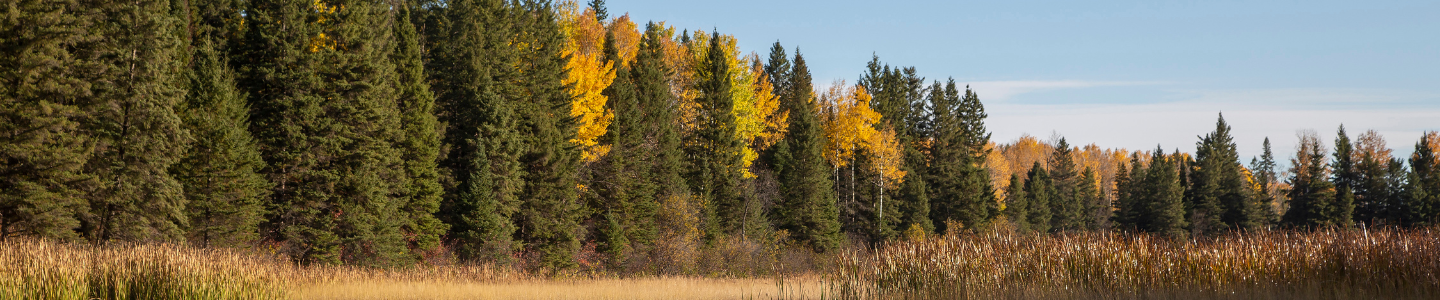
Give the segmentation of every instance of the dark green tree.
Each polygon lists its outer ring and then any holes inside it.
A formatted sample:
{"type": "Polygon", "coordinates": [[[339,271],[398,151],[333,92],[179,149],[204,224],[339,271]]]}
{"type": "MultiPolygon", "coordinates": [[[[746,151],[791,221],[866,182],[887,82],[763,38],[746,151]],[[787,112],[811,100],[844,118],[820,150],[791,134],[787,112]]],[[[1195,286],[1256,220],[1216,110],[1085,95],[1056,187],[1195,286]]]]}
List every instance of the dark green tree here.
{"type": "Polygon", "coordinates": [[[933,126],[929,162],[925,179],[932,206],[931,220],[936,222],[936,228],[943,232],[950,232],[951,228],[946,228],[947,221],[954,221],[971,228],[984,225],[999,212],[993,186],[990,182],[988,171],[983,165],[989,134],[984,132],[983,120],[985,115],[976,94],[967,88],[962,97],[952,78],[943,89],[938,88],[939,82],[932,88],[931,109],[933,126]]]}
{"type": "Polygon", "coordinates": [[[1077,189],[1080,179],[1079,174],[1076,170],[1074,159],[1074,150],[1065,138],[1061,137],[1055,145],[1055,149],[1048,158],[1049,176],[1056,193],[1049,203],[1052,216],[1050,227],[1051,231],[1079,230],[1085,227],[1083,223],[1084,203],[1077,193],[1077,189]]]}
{"type": "Polygon", "coordinates": [[[1129,159],[1130,167],[1126,166],[1125,162],[1117,162],[1115,177],[1115,199],[1113,203],[1114,211],[1112,219],[1112,227],[1124,231],[1138,230],[1139,209],[1136,192],[1137,181],[1144,182],[1143,166],[1138,153],[1133,153],[1129,159]]]}
{"type": "Polygon", "coordinates": [[[10,2],[0,7],[0,15],[10,16],[0,19],[0,240],[23,235],[64,240],[77,240],[80,223],[77,215],[87,209],[84,195],[93,187],[94,177],[81,169],[93,156],[96,140],[81,128],[90,100],[93,79],[86,70],[96,69],[99,65],[94,56],[77,51],[79,46],[91,44],[102,37],[103,32],[90,29],[97,25],[93,14],[86,13],[86,5],[78,1],[56,1],[27,0],[10,2]]]}
{"type": "Polygon", "coordinates": [[[397,106],[403,135],[394,142],[401,152],[407,181],[399,187],[403,213],[402,226],[409,248],[416,254],[437,249],[440,245],[440,238],[449,228],[435,216],[439,209],[443,193],[437,164],[439,158],[441,129],[435,113],[435,96],[431,91],[425,74],[419,35],[412,21],[410,5],[406,4],[396,7],[397,17],[394,22],[395,44],[391,59],[396,63],[397,73],[395,85],[398,93],[397,106]]]}
{"type": "Polygon", "coordinates": [[[905,157],[905,162],[901,169],[907,173],[899,188],[886,198],[892,200],[888,206],[897,208],[900,214],[897,229],[904,230],[917,226],[927,232],[933,232],[935,224],[930,218],[931,204],[925,177],[929,159],[916,143],[928,137],[929,114],[927,114],[923,79],[915,75],[914,68],[892,68],[887,65],[882,65],[877,56],[867,63],[867,73],[861,76],[858,82],[872,95],[871,107],[881,114],[883,120],[891,120],[888,124],[895,129],[905,157]]]}
{"type": "Polygon", "coordinates": [[[519,158],[524,185],[520,195],[521,203],[514,219],[517,225],[517,235],[531,252],[538,254],[536,268],[554,270],[576,267],[576,258],[584,232],[580,222],[583,217],[584,205],[579,198],[577,177],[580,160],[580,149],[570,141],[578,133],[574,119],[567,114],[554,112],[570,112],[573,95],[563,81],[566,75],[565,63],[570,58],[560,55],[565,42],[554,8],[549,1],[528,0],[520,3],[513,25],[519,29],[517,41],[528,46],[518,53],[520,70],[518,80],[521,97],[515,98],[518,133],[524,150],[519,158]]]}
{"type": "MultiPolygon", "coordinates": [[[[1143,182],[1137,182],[1132,195],[1139,209],[1137,215],[1139,219],[1137,223],[1142,231],[1161,234],[1172,237],[1183,237],[1188,234],[1185,230],[1188,226],[1185,216],[1183,198],[1184,186],[1181,182],[1180,166],[1176,164],[1184,159],[1179,152],[1168,156],[1164,154],[1162,149],[1157,146],[1151,159],[1150,166],[1146,168],[1143,182]]],[[[1131,178],[1138,178],[1139,170],[1131,178]]]]}
{"type": "Polygon", "coordinates": [[[1023,201],[1026,205],[1026,218],[1025,223],[1029,227],[1021,230],[1044,232],[1050,231],[1053,217],[1051,202],[1057,199],[1057,192],[1048,171],[1043,168],[1039,162],[1035,162],[1027,174],[1027,178],[1024,182],[1023,201]]]}
{"type": "Polygon", "coordinates": [[[1009,177],[1009,187],[1006,192],[1004,214],[1016,228],[1023,229],[1028,229],[1030,226],[1028,221],[1029,207],[1025,190],[1025,184],[1023,179],[1018,172],[1009,177]]]}
{"type": "Polygon", "coordinates": [[[167,170],[185,154],[191,139],[175,109],[184,99],[183,35],[175,31],[180,20],[172,15],[170,1],[149,1],[135,2],[100,1],[86,4],[96,20],[89,29],[104,37],[75,47],[78,54],[95,59],[97,68],[89,71],[91,83],[82,129],[96,139],[96,152],[84,168],[98,180],[88,196],[90,207],[82,219],[82,230],[92,241],[131,240],[176,240],[182,238],[186,221],[184,188],[167,170]]]}
{"type": "Polygon", "coordinates": [[[1201,137],[1197,145],[1196,159],[1187,193],[1188,214],[1192,229],[1197,234],[1204,235],[1228,229],[1249,230],[1259,228],[1263,223],[1263,215],[1252,199],[1254,192],[1249,188],[1240,163],[1233,138],[1230,133],[1231,128],[1225,121],[1222,113],[1217,121],[1215,131],[1201,137]]]}
{"type": "Polygon", "coordinates": [[[1336,225],[1343,226],[1348,226],[1353,223],[1355,196],[1354,192],[1360,182],[1360,175],[1356,168],[1356,154],[1352,143],[1342,124],[1338,129],[1335,146],[1334,160],[1331,165],[1332,173],[1330,179],[1336,190],[1332,210],[1328,214],[1332,216],[1336,225]]]}
{"type": "Polygon", "coordinates": [[[1411,226],[1421,227],[1440,223],[1440,156],[1436,153],[1440,150],[1432,147],[1438,143],[1434,139],[1437,135],[1432,132],[1427,132],[1417,143],[1414,151],[1409,159],[1410,171],[1405,182],[1403,193],[1404,208],[1406,217],[1405,223],[1411,226]]]}
{"type": "Polygon", "coordinates": [[[1099,181],[1098,175],[1091,167],[1086,167],[1085,171],[1081,173],[1076,189],[1076,199],[1081,205],[1080,228],[1087,230],[1094,230],[1107,229],[1111,215],[1111,207],[1102,195],[1098,185],[1099,181]]]}
{"type": "Polygon", "coordinates": [[[829,174],[829,169],[823,157],[825,138],[818,116],[810,73],[803,57],[797,49],[785,96],[781,98],[781,108],[789,112],[788,135],[776,146],[775,165],[782,194],[782,199],[773,212],[777,229],[788,230],[792,237],[818,251],[831,251],[840,247],[840,234],[839,213],[829,174]]]}
{"type": "Polygon", "coordinates": [[[438,121],[444,125],[439,168],[445,193],[438,216],[450,227],[447,240],[461,260],[507,263],[519,246],[514,240],[515,226],[513,218],[520,205],[519,194],[524,185],[519,157],[524,148],[520,140],[515,114],[517,103],[524,101],[519,89],[514,83],[519,80],[513,66],[519,63],[518,51],[508,43],[517,36],[512,19],[517,9],[501,1],[448,1],[444,7],[432,7],[426,13],[427,73],[436,97],[438,121]]]}
{"type": "Polygon", "coordinates": [[[235,72],[228,64],[228,56],[223,50],[238,29],[239,3],[224,1],[193,3],[197,16],[190,21],[190,26],[196,28],[189,38],[192,51],[186,73],[186,97],[177,110],[194,140],[188,153],[169,169],[182,185],[187,203],[185,211],[188,219],[186,236],[191,243],[203,247],[244,245],[259,238],[258,226],[264,221],[265,203],[272,185],[259,173],[265,166],[255,141],[249,132],[248,111],[245,94],[235,88],[235,72]]]}
{"type": "Polygon", "coordinates": [[[275,185],[269,204],[274,207],[267,226],[276,238],[295,246],[287,250],[296,260],[308,264],[396,265],[412,261],[402,227],[407,217],[401,210],[407,203],[402,191],[410,183],[400,147],[394,144],[405,136],[397,103],[400,93],[394,88],[395,67],[392,57],[394,38],[390,4],[358,1],[249,0],[244,38],[237,63],[241,75],[238,86],[250,93],[251,131],[259,142],[262,156],[269,166],[263,171],[275,185]]]}
{"type": "Polygon", "coordinates": [[[644,118],[646,113],[641,106],[635,92],[633,73],[630,66],[618,63],[618,54],[614,46],[614,34],[607,34],[604,51],[606,61],[616,62],[616,78],[602,93],[608,97],[607,107],[614,109],[615,115],[602,141],[611,145],[609,154],[603,157],[589,168],[592,172],[586,185],[591,186],[598,195],[590,198],[591,218],[597,229],[598,250],[609,255],[612,261],[617,263],[625,259],[631,249],[629,236],[641,218],[653,218],[655,186],[643,178],[650,170],[646,165],[653,157],[649,149],[645,149],[648,132],[644,118]],[[647,216],[639,216],[637,208],[647,202],[651,209],[647,216]]]}
{"type": "Polygon", "coordinates": [[[763,69],[772,86],[772,90],[776,97],[782,97],[786,92],[792,67],[785,50],[777,40],[771,47],[768,59],[763,69]]]}
{"type": "Polygon", "coordinates": [[[590,9],[595,10],[596,17],[599,22],[603,24],[609,19],[608,12],[605,6],[605,0],[592,0],[587,4],[590,9]]]}
{"type": "Polygon", "coordinates": [[[1284,214],[1283,221],[1291,226],[1302,227],[1317,227],[1338,225],[1334,216],[1336,193],[1334,184],[1328,180],[1331,170],[1327,162],[1325,150],[1318,137],[1313,132],[1301,136],[1296,156],[1291,162],[1291,176],[1288,180],[1290,185],[1290,190],[1288,194],[1290,201],[1289,209],[1284,214]]]}
{"type": "Polygon", "coordinates": [[[686,152],[692,168],[688,175],[688,182],[696,194],[707,200],[704,215],[707,239],[713,239],[724,234],[737,232],[741,227],[743,207],[744,203],[741,178],[743,142],[736,137],[736,124],[734,115],[728,52],[721,48],[720,35],[712,33],[706,57],[697,70],[699,96],[696,100],[699,106],[695,122],[699,127],[689,136],[686,152]]]}
{"type": "Polygon", "coordinates": [[[1252,197],[1259,219],[1257,222],[1259,226],[1267,226],[1273,224],[1278,221],[1280,215],[1276,212],[1275,205],[1276,197],[1277,193],[1276,188],[1277,178],[1275,170],[1276,166],[1268,137],[1264,141],[1262,146],[1263,150],[1261,157],[1252,159],[1250,168],[1256,184],[1259,188],[1254,197],[1252,197]]]}

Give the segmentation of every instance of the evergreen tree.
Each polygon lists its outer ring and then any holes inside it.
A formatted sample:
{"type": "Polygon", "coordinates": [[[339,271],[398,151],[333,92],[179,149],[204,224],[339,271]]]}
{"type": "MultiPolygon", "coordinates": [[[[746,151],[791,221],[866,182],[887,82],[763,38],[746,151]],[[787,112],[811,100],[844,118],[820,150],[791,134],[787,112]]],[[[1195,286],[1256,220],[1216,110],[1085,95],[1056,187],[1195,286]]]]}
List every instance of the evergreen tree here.
{"type": "MultiPolygon", "coordinates": [[[[631,230],[642,217],[635,215],[637,206],[642,202],[654,204],[654,185],[642,179],[643,174],[650,170],[644,166],[651,152],[645,149],[647,131],[642,108],[636,95],[630,66],[618,63],[618,53],[614,46],[614,34],[609,33],[604,48],[605,60],[617,63],[617,75],[611,84],[603,92],[609,102],[607,106],[615,110],[615,116],[607,130],[607,136],[601,137],[611,146],[609,154],[595,163],[597,172],[587,185],[592,186],[600,195],[589,206],[598,227],[599,250],[610,255],[615,262],[621,261],[628,254],[631,230]]],[[[653,219],[653,211],[649,217],[653,219]]]]}
{"type": "Polygon", "coordinates": [[[1296,155],[1292,160],[1289,197],[1290,201],[1289,209],[1283,217],[1283,221],[1291,226],[1306,227],[1332,226],[1337,224],[1332,213],[1335,209],[1334,202],[1336,198],[1335,186],[1328,179],[1331,170],[1326,162],[1325,150],[1315,133],[1311,132],[1301,136],[1301,140],[1296,155]]]}
{"type": "MultiPolygon", "coordinates": [[[[680,176],[683,160],[683,152],[681,147],[674,99],[667,78],[668,70],[664,62],[663,29],[657,24],[649,23],[630,74],[635,96],[635,109],[642,111],[635,129],[621,130],[642,138],[643,144],[629,151],[639,165],[634,168],[642,188],[648,188],[649,192],[642,191],[641,196],[631,204],[629,234],[629,241],[638,248],[643,249],[652,246],[659,232],[656,218],[659,212],[659,199],[666,197],[688,195],[688,188],[680,176]]],[[[629,122],[618,119],[623,118],[617,110],[617,123],[629,122]]]]}
{"type": "Polygon", "coordinates": [[[742,151],[745,144],[735,136],[736,127],[730,75],[729,53],[722,48],[719,33],[711,33],[708,55],[697,69],[698,87],[701,94],[697,100],[700,107],[695,121],[698,126],[687,145],[687,156],[692,160],[688,163],[693,167],[688,175],[690,185],[698,195],[707,200],[705,216],[707,238],[713,239],[721,234],[734,232],[740,229],[744,202],[741,183],[742,151]]]}
{"type": "Polygon", "coordinates": [[[810,73],[802,55],[797,50],[785,95],[781,100],[782,108],[789,112],[788,136],[776,147],[776,168],[783,198],[774,211],[777,229],[788,230],[792,237],[818,251],[832,251],[840,246],[840,234],[839,213],[823,153],[825,138],[818,116],[810,73]]]}
{"type": "Polygon", "coordinates": [[[1354,192],[1360,181],[1360,175],[1356,169],[1354,147],[1342,124],[1338,130],[1335,145],[1334,160],[1331,165],[1332,172],[1331,181],[1336,190],[1332,210],[1328,214],[1333,218],[1336,225],[1345,226],[1351,225],[1353,221],[1355,196],[1354,192]]]}
{"type": "Polygon", "coordinates": [[[259,172],[265,166],[253,138],[247,130],[249,126],[246,95],[235,88],[235,75],[222,48],[237,28],[227,18],[238,18],[239,9],[234,2],[217,1],[193,4],[199,15],[191,22],[196,31],[190,38],[193,51],[186,75],[186,100],[177,108],[185,127],[195,138],[190,150],[169,170],[183,186],[186,201],[187,237],[190,242],[202,247],[243,245],[259,238],[258,226],[263,222],[265,200],[272,186],[259,172]]]}
{"type": "Polygon", "coordinates": [[[1433,132],[1427,132],[1417,143],[1409,161],[1410,169],[1404,188],[1404,210],[1408,211],[1406,223],[1411,226],[1421,227],[1440,223],[1440,155],[1436,155],[1440,150],[1433,146],[1440,143],[1435,140],[1439,136],[1433,132]]]}
{"type": "Polygon", "coordinates": [[[1398,196],[1396,186],[1392,186],[1392,180],[1401,178],[1392,178],[1392,163],[1396,164],[1396,168],[1403,169],[1403,163],[1389,156],[1390,149],[1385,148],[1383,140],[1374,130],[1360,136],[1356,146],[1356,163],[1354,168],[1357,180],[1354,192],[1356,200],[1355,205],[1355,220],[1372,226],[1377,225],[1397,225],[1398,219],[1391,219],[1391,211],[1396,209],[1390,205],[1398,203],[1392,199],[1398,196]]]}
{"type": "Polygon", "coordinates": [[[1189,225],[1185,218],[1183,198],[1184,186],[1181,182],[1180,166],[1175,163],[1184,160],[1178,152],[1169,156],[1164,155],[1163,150],[1157,147],[1151,159],[1151,165],[1146,169],[1144,182],[1135,183],[1139,186],[1135,191],[1140,195],[1134,200],[1139,208],[1139,227],[1142,231],[1162,234],[1173,237],[1182,237],[1186,235],[1185,228],[1189,225]]]}
{"type": "Polygon", "coordinates": [[[871,106],[886,120],[891,120],[891,124],[896,131],[905,159],[902,169],[907,176],[891,198],[897,204],[889,206],[899,208],[900,220],[899,228],[907,230],[915,225],[927,232],[933,232],[935,224],[930,217],[931,207],[927,184],[925,180],[929,159],[917,144],[927,138],[928,126],[929,122],[926,107],[923,79],[915,75],[914,68],[903,69],[881,64],[876,56],[866,66],[868,72],[859,79],[858,83],[865,88],[872,96],[871,106]]]}
{"type": "Polygon", "coordinates": [[[589,8],[595,11],[595,15],[598,21],[602,23],[609,19],[608,12],[605,6],[605,0],[591,0],[588,4],[589,8]]]}
{"type": "Polygon", "coordinates": [[[1254,192],[1249,189],[1241,167],[1236,146],[1230,133],[1231,127],[1224,121],[1223,114],[1218,117],[1215,131],[1201,137],[1197,144],[1196,160],[1187,193],[1187,202],[1193,232],[1203,235],[1226,229],[1256,229],[1262,224],[1263,216],[1250,198],[1254,192]]]}
{"type": "Polygon", "coordinates": [[[183,187],[167,170],[184,155],[191,138],[174,110],[184,99],[184,84],[182,68],[183,35],[174,31],[180,21],[172,15],[169,1],[120,2],[116,1],[100,1],[87,4],[97,19],[90,29],[104,37],[75,47],[81,55],[93,58],[97,64],[92,74],[85,121],[81,128],[96,139],[96,152],[84,168],[98,180],[88,196],[90,207],[82,219],[82,229],[89,239],[96,241],[127,240],[173,240],[181,238],[186,220],[183,187]]]}
{"type": "Polygon", "coordinates": [[[1087,167],[1081,175],[1080,179],[1076,188],[1076,199],[1080,202],[1082,209],[1080,219],[1080,228],[1088,230],[1097,230],[1107,228],[1111,215],[1110,204],[1102,202],[1104,200],[1097,185],[1098,181],[1098,176],[1092,168],[1087,167]]]}
{"type": "Polygon", "coordinates": [[[396,103],[403,135],[394,142],[401,153],[407,181],[399,187],[403,217],[401,225],[409,246],[417,256],[422,252],[437,249],[440,245],[440,237],[448,230],[448,226],[434,216],[439,211],[443,190],[439,180],[438,164],[440,143],[440,126],[434,112],[435,98],[429,88],[425,74],[419,35],[411,19],[411,10],[409,4],[396,7],[398,18],[393,22],[396,48],[392,52],[392,59],[396,65],[397,73],[395,85],[399,96],[396,103]]]}
{"type": "Polygon", "coordinates": [[[789,83],[790,73],[792,67],[785,50],[781,44],[777,41],[772,45],[769,57],[763,69],[771,84],[773,93],[778,97],[782,97],[788,89],[787,83],[789,83]]]}
{"type": "Polygon", "coordinates": [[[1029,208],[1025,191],[1025,183],[1019,173],[1014,173],[1009,179],[1009,187],[1006,192],[1005,205],[1003,212],[1007,219],[1019,229],[1026,230],[1030,227],[1028,220],[1029,208]]]}
{"type": "Polygon", "coordinates": [[[1077,230],[1084,227],[1082,223],[1083,207],[1083,201],[1076,192],[1079,184],[1079,173],[1075,169],[1073,149],[1062,136],[1056,145],[1055,150],[1048,159],[1049,174],[1056,193],[1049,203],[1052,215],[1050,227],[1052,231],[1071,230],[1077,230]]]}
{"type": "Polygon", "coordinates": [[[91,30],[98,22],[79,1],[10,1],[0,8],[0,14],[10,17],[0,19],[0,175],[0,240],[23,235],[64,240],[75,240],[80,223],[77,215],[88,209],[83,197],[94,183],[93,177],[81,168],[94,156],[95,139],[80,127],[87,115],[93,81],[88,70],[96,69],[99,64],[94,55],[77,51],[79,46],[91,44],[102,37],[103,32],[91,30]]]}
{"type": "Polygon", "coordinates": [[[300,262],[310,264],[331,264],[392,265],[406,262],[413,258],[406,249],[402,209],[407,203],[401,192],[410,183],[397,141],[404,136],[396,101],[400,94],[394,87],[395,66],[391,60],[393,38],[389,4],[360,1],[252,0],[246,11],[246,29],[237,64],[242,75],[237,85],[250,93],[251,127],[268,166],[263,171],[275,185],[269,204],[274,207],[268,224],[276,238],[296,246],[289,253],[300,262]]]}
{"type": "Polygon", "coordinates": [[[519,192],[524,185],[518,157],[525,147],[520,142],[514,107],[524,98],[516,85],[518,75],[511,66],[519,64],[519,56],[509,42],[516,37],[513,21],[516,9],[500,1],[448,1],[444,8],[432,8],[426,21],[429,56],[426,68],[435,92],[439,123],[446,124],[442,139],[442,149],[447,149],[439,163],[445,190],[439,216],[449,227],[449,243],[461,260],[491,261],[505,263],[519,246],[513,239],[516,228],[513,217],[519,206],[519,192]]]}
{"type": "Polygon", "coordinates": [[[1116,162],[1115,185],[1115,199],[1113,203],[1114,211],[1111,222],[1115,228],[1126,231],[1137,229],[1138,208],[1134,191],[1136,187],[1136,179],[1143,180],[1143,170],[1138,153],[1133,153],[1129,159],[1132,167],[1128,168],[1124,162],[1116,162]]]}
{"type": "Polygon", "coordinates": [[[941,232],[950,232],[945,221],[955,221],[972,228],[986,223],[998,213],[998,205],[988,172],[982,165],[989,134],[975,130],[984,131],[983,120],[985,115],[976,95],[968,88],[962,97],[952,78],[943,89],[933,88],[931,95],[933,132],[926,181],[933,208],[931,218],[941,232]]]}
{"type": "Polygon", "coordinates": [[[536,268],[555,270],[570,268],[576,265],[575,258],[580,249],[580,240],[584,233],[580,223],[583,216],[583,204],[578,197],[577,178],[580,156],[579,148],[569,141],[577,134],[576,122],[568,115],[554,113],[571,111],[572,95],[563,81],[566,75],[565,63],[568,58],[560,55],[565,40],[556,17],[556,12],[549,2],[528,0],[521,3],[513,24],[518,28],[518,41],[530,46],[519,52],[521,71],[518,79],[521,96],[515,102],[518,129],[524,149],[519,161],[524,171],[522,176],[524,183],[520,198],[521,204],[515,216],[517,235],[531,251],[538,254],[536,268]]]}
{"type": "Polygon", "coordinates": [[[1027,206],[1027,214],[1025,222],[1030,226],[1026,229],[1041,232],[1047,232],[1051,230],[1053,214],[1051,202],[1056,200],[1057,192],[1048,171],[1043,168],[1039,162],[1035,162],[1027,175],[1023,192],[1024,200],[1027,206]]]}
{"type": "Polygon", "coordinates": [[[1276,190],[1275,186],[1277,182],[1275,170],[1276,166],[1268,137],[1264,140],[1262,148],[1263,150],[1262,156],[1258,159],[1252,158],[1251,167],[1252,174],[1256,184],[1260,189],[1255,197],[1253,197],[1257,217],[1258,215],[1257,225],[1264,226],[1274,223],[1279,219],[1275,207],[1276,190]]]}

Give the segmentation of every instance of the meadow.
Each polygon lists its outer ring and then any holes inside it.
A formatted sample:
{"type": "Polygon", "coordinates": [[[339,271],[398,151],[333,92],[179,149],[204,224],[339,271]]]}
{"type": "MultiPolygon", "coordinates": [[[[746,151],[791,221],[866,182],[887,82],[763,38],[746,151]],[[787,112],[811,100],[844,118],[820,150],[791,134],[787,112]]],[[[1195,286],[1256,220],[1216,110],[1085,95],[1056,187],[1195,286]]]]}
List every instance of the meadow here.
{"type": "Polygon", "coordinates": [[[542,276],[512,268],[451,264],[392,269],[337,266],[297,266],[284,257],[261,250],[204,249],[166,244],[95,246],[13,238],[0,244],[0,299],[638,299],[1219,299],[1424,299],[1440,293],[1440,234],[1430,229],[1396,230],[1250,231],[1203,239],[1180,239],[1119,233],[1033,234],[1003,232],[917,237],[871,249],[856,248],[823,257],[829,262],[803,272],[776,272],[746,276],[721,273],[693,275],[653,275],[606,272],[568,272],[542,276]]]}

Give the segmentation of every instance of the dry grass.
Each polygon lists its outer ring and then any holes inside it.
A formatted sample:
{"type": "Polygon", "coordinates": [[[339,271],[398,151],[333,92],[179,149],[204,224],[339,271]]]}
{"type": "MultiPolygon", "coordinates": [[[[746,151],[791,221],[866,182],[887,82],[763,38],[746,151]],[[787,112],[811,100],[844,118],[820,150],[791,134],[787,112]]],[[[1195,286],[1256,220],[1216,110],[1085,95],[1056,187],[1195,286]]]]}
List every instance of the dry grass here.
{"type": "Polygon", "coordinates": [[[1028,235],[996,233],[942,237],[926,241],[894,243],[872,253],[852,252],[843,259],[830,281],[838,298],[1122,298],[1267,298],[1278,299],[1305,298],[1338,299],[1429,298],[1440,294],[1440,234],[1428,230],[1261,232],[1231,235],[1203,241],[1189,240],[1175,241],[1157,237],[1102,233],[1059,235],[1028,235]]]}
{"type": "Polygon", "coordinates": [[[560,281],[544,280],[488,283],[437,282],[419,281],[363,281],[314,285],[298,288],[294,294],[297,299],[517,299],[817,299],[823,290],[823,283],[816,279],[788,283],[789,289],[782,291],[775,280],[759,279],[726,279],[670,277],[664,278],[569,280],[560,281]]]}

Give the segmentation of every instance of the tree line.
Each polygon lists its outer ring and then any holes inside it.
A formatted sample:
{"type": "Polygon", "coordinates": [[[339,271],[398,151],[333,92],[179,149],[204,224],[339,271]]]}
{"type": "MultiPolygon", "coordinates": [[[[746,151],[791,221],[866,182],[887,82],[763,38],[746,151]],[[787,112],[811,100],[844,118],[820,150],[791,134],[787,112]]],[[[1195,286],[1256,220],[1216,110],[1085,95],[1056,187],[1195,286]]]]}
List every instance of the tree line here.
{"type": "Polygon", "coordinates": [[[927,82],[913,67],[891,67],[874,57],[854,85],[841,81],[817,89],[800,49],[774,44],[767,57],[740,53],[733,35],[676,29],[661,22],[635,23],[626,15],[611,17],[600,0],[584,4],[533,0],[218,0],[206,1],[16,0],[0,8],[9,18],[0,21],[0,121],[0,238],[27,236],[79,241],[185,242],[204,247],[268,245],[305,264],[406,265],[440,254],[469,262],[528,263],[546,269],[574,268],[584,252],[600,253],[610,265],[655,257],[676,246],[701,248],[737,240],[764,240],[825,252],[916,235],[1006,226],[1025,231],[1131,230],[1184,236],[1282,226],[1431,225],[1440,213],[1439,136],[1427,133],[1408,162],[1394,157],[1373,130],[1352,143],[1342,128],[1332,155],[1313,134],[1303,136],[1287,178],[1280,178],[1267,139],[1263,156],[1243,166],[1223,118],[1197,145],[1196,154],[1156,151],[1114,155],[1107,166],[1080,162],[1093,151],[1066,143],[995,145],[985,125],[986,113],[978,93],[951,80],[927,82]],[[1029,165],[997,172],[995,158],[1018,149],[1041,149],[1029,165]]]}

